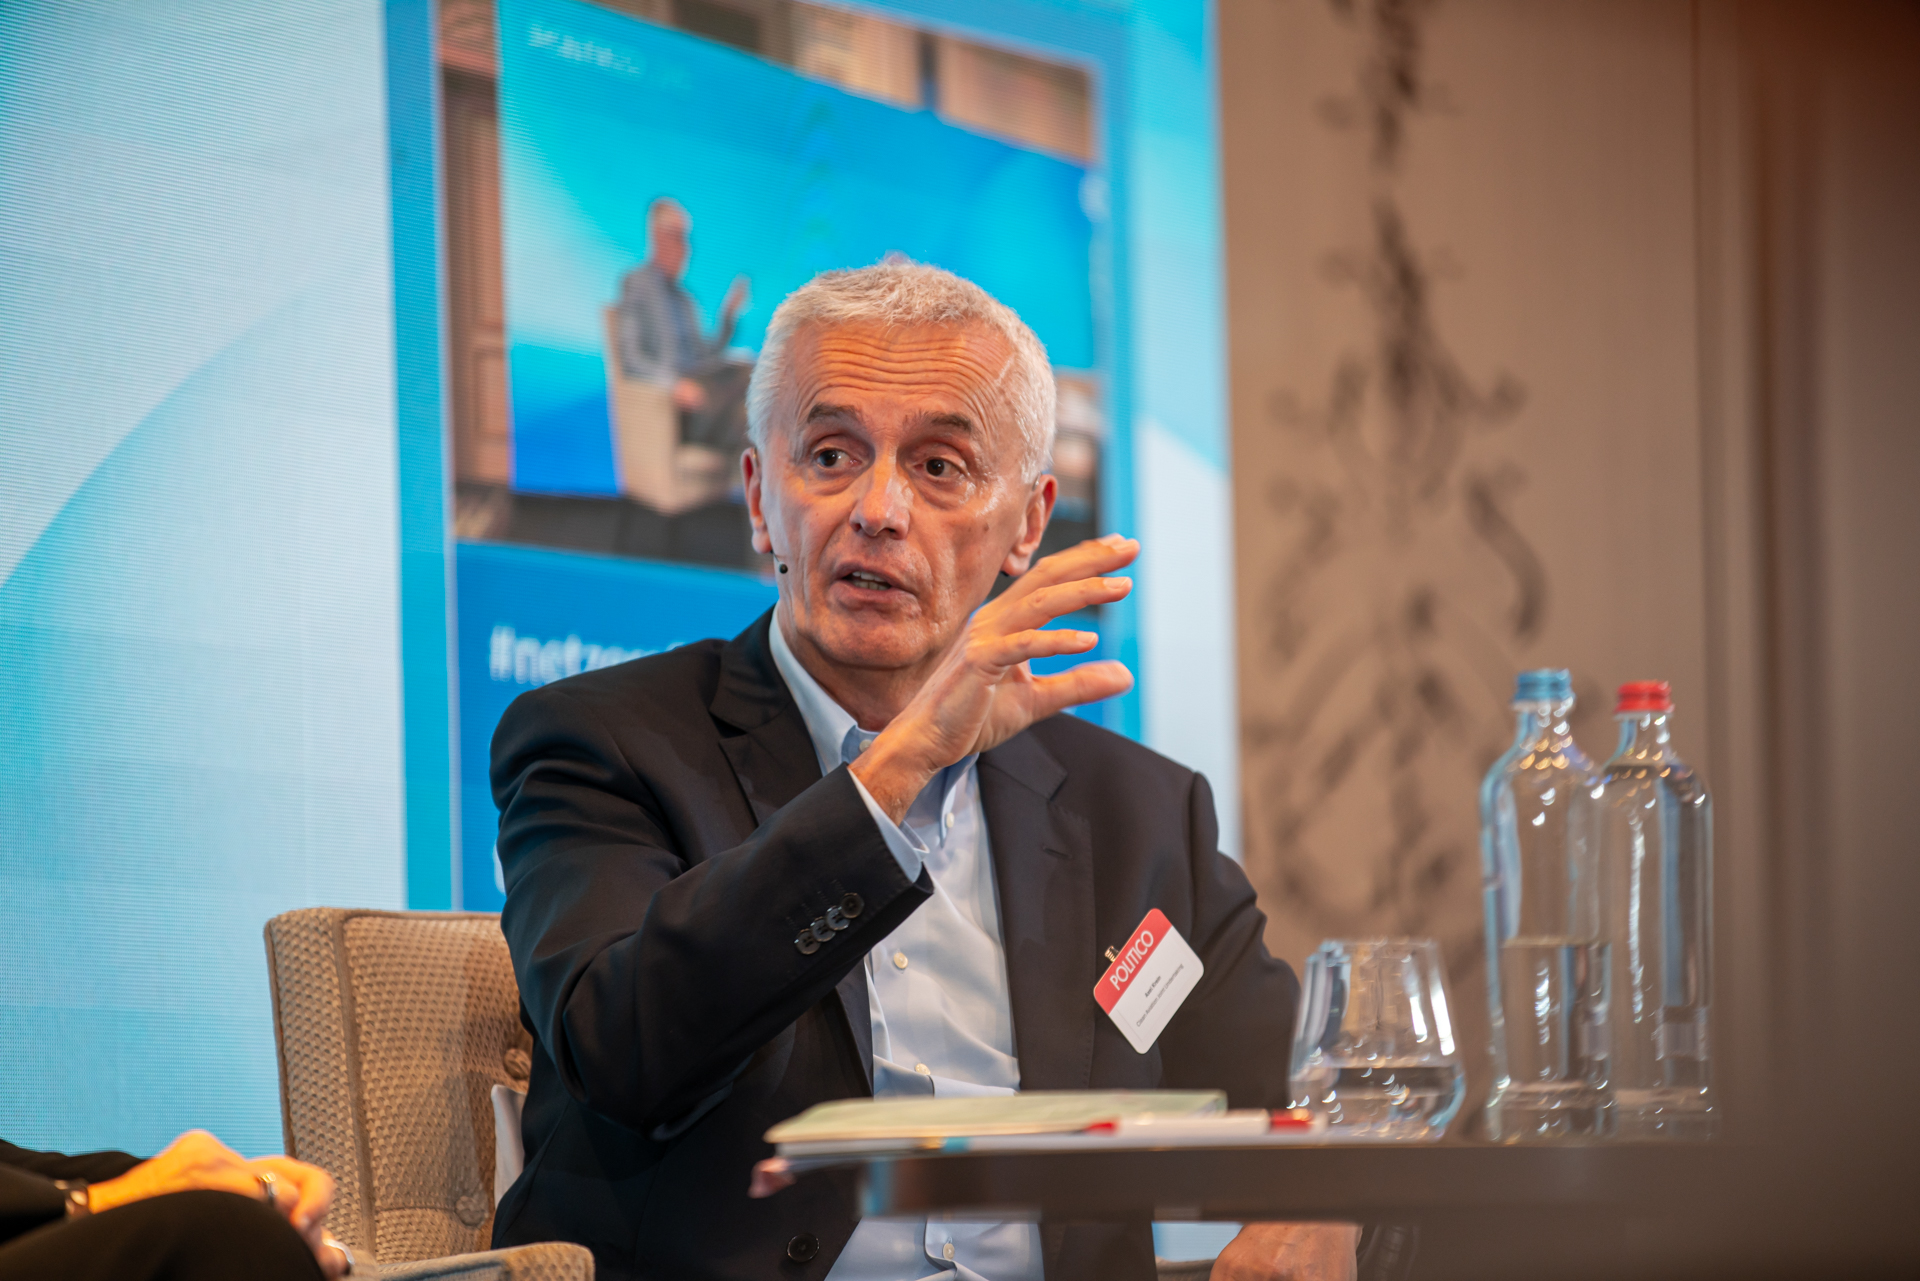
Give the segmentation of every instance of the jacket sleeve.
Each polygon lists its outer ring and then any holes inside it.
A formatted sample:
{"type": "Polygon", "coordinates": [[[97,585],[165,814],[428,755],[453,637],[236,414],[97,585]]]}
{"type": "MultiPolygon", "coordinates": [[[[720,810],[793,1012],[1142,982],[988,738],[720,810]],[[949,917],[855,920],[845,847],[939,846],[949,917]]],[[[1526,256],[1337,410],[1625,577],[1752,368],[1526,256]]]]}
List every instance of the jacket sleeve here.
{"type": "Polygon", "coordinates": [[[139,1163],[139,1159],[121,1152],[101,1152],[69,1156],[61,1153],[29,1151],[0,1140],[0,1244],[65,1216],[65,1196],[54,1186],[55,1179],[84,1179],[90,1182],[102,1181],[119,1176],[139,1163]]]}
{"type": "Polygon", "coordinates": [[[502,816],[498,848],[508,888],[502,923],[531,1025],[571,1095],[598,1113],[639,1132],[663,1139],[717,1102],[753,1052],[826,996],[853,966],[931,893],[930,879],[909,883],[844,767],[806,789],[738,846],[692,864],[675,845],[660,802],[590,706],[558,686],[523,694],[503,717],[493,743],[493,788],[502,816]],[[837,906],[845,924],[809,954],[796,947],[796,935],[837,906]]]}
{"type": "Polygon", "coordinates": [[[1165,1084],[1170,1087],[1226,1089],[1231,1107],[1281,1108],[1289,1103],[1291,1042],[1300,986],[1290,966],[1269,954],[1263,939],[1266,919],[1256,904],[1255,893],[1239,865],[1218,851],[1218,830],[1211,789],[1204,777],[1195,773],[1189,799],[1188,827],[1194,911],[1192,944],[1206,969],[1202,980],[1161,1038],[1165,1084]]]}

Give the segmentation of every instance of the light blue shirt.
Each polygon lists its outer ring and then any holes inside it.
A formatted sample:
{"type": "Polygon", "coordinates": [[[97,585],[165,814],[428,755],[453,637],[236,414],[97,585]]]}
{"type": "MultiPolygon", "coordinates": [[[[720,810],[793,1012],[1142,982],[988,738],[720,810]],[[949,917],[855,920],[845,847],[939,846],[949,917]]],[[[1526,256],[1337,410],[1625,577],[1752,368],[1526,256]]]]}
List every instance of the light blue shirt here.
{"type": "MultiPolygon", "coordinates": [[[[940,771],[916,799],[902,824],[894,824],[855,777],[856,786],[905,876],[914,881],[924,865],[933,884],[933,896],[864,959],[873,1037],[874,1089],[876,1097],[1010,1094],[1020,1088],[1005,957],[987,827],[979,793],[977,757],[971,756],[940,771]]],[[[828,1281],[1040,1281],[1043,1266],[1039,1228],[1033,1223],[975,1223],[930,1219],[868,1219],[862,1221],[828,1274],[828,1281]]],[[[878,735],[860,728],[793,656],[777,618],[770,629],[773,658],[806,723],[823,774],[854,760],[878,735]]]]}

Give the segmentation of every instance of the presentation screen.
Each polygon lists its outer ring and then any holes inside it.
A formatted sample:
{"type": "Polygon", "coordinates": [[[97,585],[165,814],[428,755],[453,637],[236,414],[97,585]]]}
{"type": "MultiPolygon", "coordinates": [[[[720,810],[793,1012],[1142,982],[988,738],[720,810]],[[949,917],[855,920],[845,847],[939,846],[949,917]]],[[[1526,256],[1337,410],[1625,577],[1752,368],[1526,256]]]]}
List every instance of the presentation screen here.
{"type": "Polygon", "coordinates": [[[505,412],[495,432],[457,424],[459,650],[463,793],[462,902],[473,909],[501,902],[486,764],[492,731],[514,695],[546,681],[743,627],[772,602],[771,566],[751,550],[741,477],[747,383],[775,305],[816,273],[901,258],[938,265],[971,279],[1019,312],[1046,345],[1061,392],[1058,516],[1044,551],[1094,533],[1103,400],[1095,284],[1105,180],[1045,131],[1087,76],[1043,67],[1025,83],[1065,88],[1003,115],[997,132],[973,109],[995,55],[900,24],[794,4],[780,59],[573,0],[503,0],[498,25],[498,212],[505,412]],[[823,32],[839,40],[837,61],[822,60],[823,32]]]}
{"type": "MultiPolygon", "coordinates": [[[[501,8],[501,123],[507,343],[512,426],[511,485],[523,494],[620,498],[669,519],[714,503],[738,503],[745,381],[777,301],[819,272],[900,257],[936,264],[973,280],[1023,315],[1063,370],[1090,371],[1095,363],[1087,171],[1082,166],[829,85],[725,45],[568,0],[508,0],[501,8]]],[[[743,565],[739,531],[727,545],[687,548],[685,558],[743,565]]]]}

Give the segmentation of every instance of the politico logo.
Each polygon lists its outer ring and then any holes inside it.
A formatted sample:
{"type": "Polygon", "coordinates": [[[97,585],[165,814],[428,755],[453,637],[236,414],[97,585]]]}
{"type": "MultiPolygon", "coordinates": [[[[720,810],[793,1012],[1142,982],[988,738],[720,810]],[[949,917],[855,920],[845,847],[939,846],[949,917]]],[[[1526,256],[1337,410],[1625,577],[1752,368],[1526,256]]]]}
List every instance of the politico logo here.
{"type": "Polygon", "coordinates": [[[1155,934],[1151,928],[1143,928],[1130,943],[1127,949],[1116,958],[1105,979],[1118,995],[1151,953],[1155,942],[1155,934]]]}
{"type": "Polygon", "coordinates": [[[1125,946],[1113,955],[1113,960],[1096,989],[1096,999],[1103,1009],[1110,1013],[1142,972],[1169,934],[1173,932],[1171,924],[1158,908],[1148,913],[1125,946]]]}

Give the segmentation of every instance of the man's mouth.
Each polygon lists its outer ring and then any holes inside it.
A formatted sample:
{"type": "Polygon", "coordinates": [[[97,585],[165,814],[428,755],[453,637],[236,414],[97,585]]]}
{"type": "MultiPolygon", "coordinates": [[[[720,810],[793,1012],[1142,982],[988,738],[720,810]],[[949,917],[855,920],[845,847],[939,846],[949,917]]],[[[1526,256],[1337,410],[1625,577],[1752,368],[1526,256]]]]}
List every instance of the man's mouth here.
{"type": "Polygon", "coordinates": [[[893,589],[894,584],[884,577],[867,571],[853,570],[846,575],[844,580],[857,587],[873,591],[885,591],[893,589]]]}

